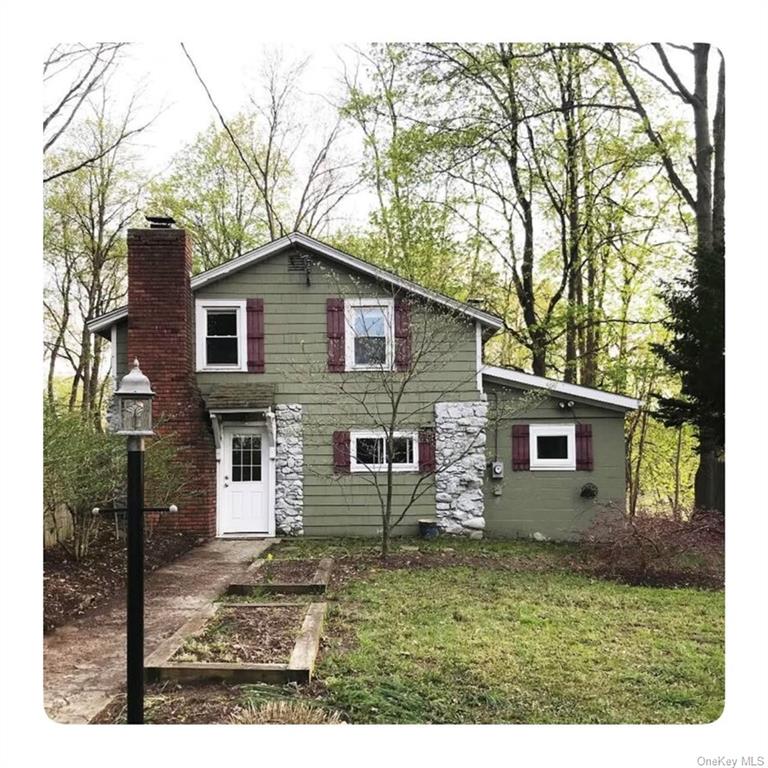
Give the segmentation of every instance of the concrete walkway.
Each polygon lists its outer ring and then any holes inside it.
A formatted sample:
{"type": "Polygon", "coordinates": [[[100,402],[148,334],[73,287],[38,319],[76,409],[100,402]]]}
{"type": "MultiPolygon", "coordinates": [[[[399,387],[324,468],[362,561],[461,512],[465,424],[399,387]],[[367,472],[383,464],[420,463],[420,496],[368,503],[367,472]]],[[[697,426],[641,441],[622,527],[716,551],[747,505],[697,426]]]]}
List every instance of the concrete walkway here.
{"type": "MultiPolygon", "coordinates": [[[[64,723],[88,723],[125,684],[126,629],[125,624],[125,596],[121,593],[99,608],[71,624],[59,627],[44,639],[44,699],[46,712],[51,719],[64,723]]],[[[276,539],[247,540],[215,539],[187,553],[169,565],[158,570],[148,577],[145,584],[145,655],[149,654],[206,603],[219,596],[228,585],[238,579],[256,557],[260,556],[276,539]]]]}

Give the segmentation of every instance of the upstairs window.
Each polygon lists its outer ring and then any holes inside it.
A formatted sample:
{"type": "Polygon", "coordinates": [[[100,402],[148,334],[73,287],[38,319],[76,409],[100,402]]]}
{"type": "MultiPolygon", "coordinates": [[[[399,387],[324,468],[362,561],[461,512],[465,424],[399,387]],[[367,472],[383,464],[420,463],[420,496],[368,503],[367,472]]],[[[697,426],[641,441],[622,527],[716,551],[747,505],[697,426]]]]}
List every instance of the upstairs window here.
{"type": "Polygon", "coordinates": [[[206,365],[238,365],[238,344],[237,309],[207,309],[206,314],[206,365]]]}
{"type": "Polygon", "coordinates": [[[230,300],[199,300],[196,305],[197,367],[198,371],[240,371],[247,370],[247,360],[245,322],[245,302],[230,300]]]}
{"type": "Polygon", "coordinates": [[[392,368],[393,356],[393,301],[385,299],[360,299],[345,301],[346,339],[346,352],[347,370],[388,370],[392,368]]]}
{"type": "MultiPolygon", "coordinates": [[[[387,441],[384,432],[358,432],[352,431],[350,435],[350,468],[352,472],[359,472],[363,471],[376,472],[386,471],[388,462],[387,447],[387,441]]],[[[393,471],[415,471],[419,469],[418,460],[418,437],[416,433],[404,432],[398,432],[393,435],[392,452],[393,471]]]]}
{"type": "Polygon", "coordinates": [[[542,424],[531,424],[529,433],[530,445],[530,470],[576,470],[575,430],[575,424],[558,425],[542,424]]]}

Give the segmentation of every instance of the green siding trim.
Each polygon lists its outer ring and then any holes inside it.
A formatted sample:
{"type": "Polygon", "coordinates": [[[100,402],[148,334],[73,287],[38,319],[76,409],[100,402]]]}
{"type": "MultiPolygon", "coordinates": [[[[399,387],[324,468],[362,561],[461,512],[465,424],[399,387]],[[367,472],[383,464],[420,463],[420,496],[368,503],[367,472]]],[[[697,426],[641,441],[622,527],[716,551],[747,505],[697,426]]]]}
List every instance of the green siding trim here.
{"type": "Polygon", "coordinates": [[[498,458],[504,462],[504,479],[496,482],[487,477],[484,485],[486,529],[489,533],[510,536],[530,536],[537,532],[553,539],[576,539],[589,527],[597,510],[607,504],[623,509],[625,501],[625,446],[623,413],[577,402],[572,411],[563,411],[557,405],[559,398],[494,384],[486,387],[489,400],[489,420],[486,449],[489,462],[496,457],[494,446],[498,445],[498,458]],[[517,423],[571,423],[576,420],[592,423],[594,466],[593,471],[512,471],[512,424],[517,423]],[[595,500],[582,499],[580,495],[581,487],[588,482],[598,485],[599,493],[595,500]]]}
{"type": "MultiPolygon", "coordinates": [[[[246,379],[246,373],[197,373],[201,390],[213,383],[237,379],[276,384],[276,402],[324,403],[329,399],[349,402],[356,394],[339,397],[340,382],[359,394],[363,388],[376,388],[377,374],[353,373],[338,374],[327,372],[326,299],[335,296],[350,298],[393,297],[391,287],[351,272],[318,257],[311,257],[310,286],[304,272],[289,271],[289,253],[284,252],[198,290],[194,298],[240,299],[261,296],[264,300],[265,351],[265,372],[246,379]]],[[[475,323],[436,306],[429,315],[415,310],[412,319],[417,334],[419,328],[437,329],[443,343],[430,352],[431,361],[420,374],[408,395],[408,402],[430,398],[434,400],[477,400],[475,334],[475,323]]]]}

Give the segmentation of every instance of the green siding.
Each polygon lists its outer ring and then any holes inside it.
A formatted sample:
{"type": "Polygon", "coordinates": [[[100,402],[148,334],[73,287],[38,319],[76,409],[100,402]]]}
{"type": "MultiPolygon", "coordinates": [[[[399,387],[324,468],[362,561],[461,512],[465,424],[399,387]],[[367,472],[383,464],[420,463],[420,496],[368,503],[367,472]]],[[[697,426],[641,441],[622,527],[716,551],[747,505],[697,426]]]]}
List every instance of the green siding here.
{"type": "Polygon", "coordinates": [[[601,506],[609,503],[623,508],[625,489],[625,460],[623,412],[577,402],[571,412],[564,412],[557,407],[558,398],[531,394],[519,389],[494,384],[486,387],[489,400],[489,419],[487,449],[489,462],[494,458],[494,442],[498,439],[498,458],[504,462],[504,479],[499,482],[486,478],[484,490],[487,531],[494,534],[512,536],[530,536],[537,531],[552,539],[573,539],[586,529],[601,506]],[[512,424],[517,423],[571,423],[576,420],[592,424],[594,471],[512,471],[512,424]],[[598,497],[592,501],[580,497],[581,487],[588,482],[594,483],[599,489],[598,497]],[[494,495],[494,489],[502,491],[500,495],[494,495]]]}
{"type": "MultiPolygon", "coordinates": [[[[276,403],[301,403],[304,407],[304,527],[306,535],[375,535],[381,527],[378,497],[368,478],[360,474],[333,476],[332,433],[339,429],[369,429],[390,413],[389,399],[382,395],[381,375],[362,372],[327,373],[326,298],[336,296],[348,298],[392,297],[391,287],[350,272],[323,259],[312,257],[309,286],[304,272],[289,271],[289,254],[284,252],[197,291],[194,298],[240,299],[262,297],[264,301],[265,351],[265,373],[197,373],[199,387],[205,392],[212,384],[229,381],[269,383],[276,385],[276,403]]],[[[415,429],[434,423],[433,405],[436,400],[477,400],[475,334],[475,323],[435,308],[428,317],[416,307],[413,313],[414,335],[418,341],[424,328],[432,330],[438,342],[416,379],[409,384],[399,412],[412,415],[399,425],[415,429]]],[[[411,509],[395,533],[414,534],[418,517],[434,516],[434,491],[431,487],[411,509]]],[[[395,510],[402,509],[420,475],[414,472],[395,475],[395,510]]],[[[404,374],[394,373],[394,378],[399,381],[404,374]]]]}
{"type": "MultiPolygon", "coordinates": [[[[194,298],[264,299],[265,373],[197,373],[197,382],[204,393],[217,383],[230,382],[275,384],[275,403],[301,403],[304,407],[304,526],[306,535],[375,535],[381,527],[377,492],[364,474],[332,475],[332,431],[339,429],[370,429],[390,412],[377,373],[327,373],[326,301],[327,297],[391,297],[391,287],[312,256],[309,286],[304,271],[290,271],[287,251],[198,290],[194,298]]],[[[595,467],[593,472],[511,472],[511,426],[515,421],[566,420],[555,399],[539,397],[513,387],[493,385],[487,387],[489,401],[488,458],[492,460],[495,431],[498,426],[499,457],[506,464],[504,481],[485,480],[487,532],[499,535],[529,535],[538,531],[552,538],[572,538],[588,525],[597,507],[605,502],[624,503],[624,451],[623,412],[576,403],[575,416],[592,424],[595,467]],[[584,501],[578,493],[587,481],[597,484],[600,496],[594,501],[584,501]]],[[[433,307],[427,316],[419,306],[412,312],[416,336],[426,327],[437,337],[436,347],[404,396],[400,411],[411,415],[401,426],[416,429],[433,423],[433,406],[436,401],[477,400],[475,323],[433,307]]],[[[402,534],[414,534],[418,517],[434,516],[434,489],[429,487],[395,532],[402,534]]],[[[395,474],[395,510],[402,509],[420,475],[416,473],[395,474]]],[[[121,322],[117,330],[119,376],[127,372],[127,322],[121,322]]]]}

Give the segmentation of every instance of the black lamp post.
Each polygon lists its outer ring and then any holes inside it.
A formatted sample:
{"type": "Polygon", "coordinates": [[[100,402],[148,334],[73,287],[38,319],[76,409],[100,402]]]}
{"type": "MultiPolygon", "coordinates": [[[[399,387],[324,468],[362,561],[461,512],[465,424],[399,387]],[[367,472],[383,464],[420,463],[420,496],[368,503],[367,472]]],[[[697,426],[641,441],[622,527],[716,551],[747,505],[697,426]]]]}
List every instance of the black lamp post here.
{"type": "Polygon", "coordinates": [[[138,360],[134,360],[133,368],[122,380],[115,394],[118,404],[118,428],[115,433],[127,436],[127,670],[127,719],[129,724],[143,724],[144,672],[144,538],[143,522],[144,502],[144,437],[152,436],[152,399],[154,395],[149,380],[140,370],[138,360]]]}

